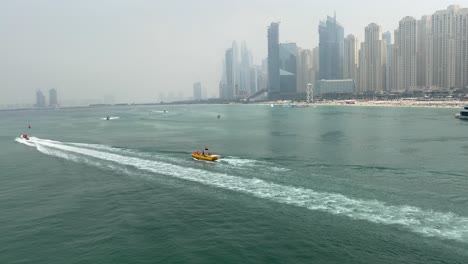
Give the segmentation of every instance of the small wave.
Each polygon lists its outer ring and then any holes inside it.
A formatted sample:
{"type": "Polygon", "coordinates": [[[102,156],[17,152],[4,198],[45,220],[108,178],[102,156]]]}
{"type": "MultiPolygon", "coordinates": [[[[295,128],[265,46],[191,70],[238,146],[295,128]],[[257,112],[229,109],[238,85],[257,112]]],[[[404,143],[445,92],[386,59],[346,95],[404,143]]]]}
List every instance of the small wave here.
{"type": "Polygon", "coordinates": [[[379,224],[402,226],[416,233],[428,236],[454,240],[468,243],[468,217],[463,217],[451,212],[437,212],[407,205],[401,206],[388,205],[382,201],[372,200],[353,199],[337,193],[319,192],[311,189],[288,186],[255,178],[246,178],[227,174],[210,172],[194,168],[189,168],[164,162],[156,161],[93,149],[59,143],[55,141],[33,140],[33,144],[41,153],[70,160],[80,163],[79,155],[98,161],[104,161],[134,168],[146,172],[165,175],[206,185],[247,194],[257,197],[277,202],[347,217],[353,219],[364,220],[379,224]]]}

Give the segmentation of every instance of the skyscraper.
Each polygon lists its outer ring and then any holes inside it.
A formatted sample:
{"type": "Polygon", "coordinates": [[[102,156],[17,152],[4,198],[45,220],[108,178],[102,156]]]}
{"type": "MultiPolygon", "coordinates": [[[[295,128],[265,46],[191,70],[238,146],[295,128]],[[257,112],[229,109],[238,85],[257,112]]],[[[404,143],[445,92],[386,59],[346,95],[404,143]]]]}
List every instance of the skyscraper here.
{"type": "Polygon", "coordinates": [[[432,84],[432,21],[431,16],[424,16],[419,20],[417,22],[417,86],[422,87],[430,87],[432,84]]]}
{"type": "Polygon", "coordinates": [[[58,102],[57,93],[56,89],[50,89],[49,92],[49,107],[56,107],[58,106],[58,102]]]}
{"type": "Polygon", "coordinates": [[[399,50],[398,57],[398,65],[396,65],[398,74],[398,90],[404,90],[413,89],[417,86],[416,53],[416,20],[411,17],[404,17],[399,23],[398,34],[399,32],[398,45],[399,50]]]}
{"type": "Polygon", "coordinates": [[[341,79],[343,78],[343,68],[344,36],[344,30],[342,26],[336,21],[336,16],[333,18],[328,16],[326,21],[319,21],[319,49],[320,55],[319,57],[320,79],[332,80],[341,79]]]}
{"type": "Polygon", "coordinates": [[[37,90],[36,95],[36,102],[35,107],[42,108],[46,106],[46,102],[45,97],[41,90],[37,90]]]}
{"type": "Polygon", "coordinates": [[[269,93],[275,93],[280,92],[280,76],[279,53],[279,23],[271,23],[268,29],[268,80],[269,90],[268,88],[269,93]]]}
{"type": "Polygon", "coordinates": [[[359,43],[357,38],[353,35],[349,35],[345,38],[344,43],[344,57],[343,78],[346,79],[356,79],[357,75],[357,70],[359,58],[359,43]]]}
{"type": "Polygon", "coordinates": [[[298,64],[297,71],[297,92],[302,93],[306,93],[308,86],[309,83],[313,82],[311,74],[312,66],[312,51],[310,50],[304,49],[298,51],[298,56],[297,60],[298,64]]]}
{"type": "Polygon", "coordinates": [[[456,47],[455,54],[456,61],[455,86],[457,88],[464,88],[468,87],[468,8],[463,8],[458,10],[457,15],[455,21],[455,37],[456,47]]]}
{"type": "Polygon", "coordinates": [[[252,61],[252,54],[247,48],[245,41],[244,41],[241,46],[241,58],[239,70],[240,76],[240,83],[239,96],[241,97],[245,97],[251,94],[250,91],[251,91],[250,84],[250,76],[252,61]]]}
{"type": "Polygon", "coordinates": [[[382,34],[382,38],[385,44],[386,48],[386,62],[385,71],[386,81],[384,89],[385,91],[390,92],[391,90],[391,85],[392,81],[391,74],[392,54],[392,38],[391,33],[388,31],[382,34]]]}
{"type": "Polygon", "coordinates": [[[201,83],[199,82],[197,82],[193,84],[194,100],[201,100],[202,98],[202,90],[201,83]]]}
{"type": "Polygon", "coordinates": [[[233,73],[234,71],[233,60],[234,62],[232,48],[226,50],[225,56],[225,60],[226,80],[226,88],[225,99],[234,99],[234,90],[235,82],[234,78],[235,78],[233,73]]]}
{"type": "Polygon", "coordinates": [[[280,92],[283,94],[289,94],[297,92],[297,76],[296,78],[297,70],[297,47],[296,43],[281,43],[279,49],[280,78],[280,92]]]}
{"type": "Polygon", "coordinates": [[[359,91],[366,93],[380,93],[384,91],[385,81],[385,64],[386,54],[385,50],[386,48],[382,39],[381,27],[374,23],[370,23],[365,29],[365,42],[361,45],[360,58],[359,62],[363,66],[358,68],[360,69],[359,91]]]}
{"type": "Polygon", "coordinates": [[[455,21],[459,6],[450,6],[445,10],[436,11],[432,16],[432,41],[433,45],[432,62],[432,72],[433,84],[439,87],[448,88],[455,86],[455,77],[456,55],[455,50],[456,46],[455,31],[455,21]]]}

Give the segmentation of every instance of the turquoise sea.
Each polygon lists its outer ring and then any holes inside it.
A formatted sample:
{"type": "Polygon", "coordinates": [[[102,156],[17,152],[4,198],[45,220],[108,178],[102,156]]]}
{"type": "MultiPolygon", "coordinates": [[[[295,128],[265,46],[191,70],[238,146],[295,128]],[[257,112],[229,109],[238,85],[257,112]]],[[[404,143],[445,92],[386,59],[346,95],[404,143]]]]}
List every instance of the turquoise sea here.
{"type": "Polygon", "coordinates": [[[337,106],[298,108],[271,107],[267,105],[193,105],[189,106],[141,106],[0,112],[0,263],[60,264],[65,263],[374,263],[468,263],[468,123],[453,118],[458,109],[337,106]],[[219,162],[194,161],[189,154],[205,147],[222,156],[219,162]],[[17,138],[22,133],[31,134],[28,142],[17,138]]]}

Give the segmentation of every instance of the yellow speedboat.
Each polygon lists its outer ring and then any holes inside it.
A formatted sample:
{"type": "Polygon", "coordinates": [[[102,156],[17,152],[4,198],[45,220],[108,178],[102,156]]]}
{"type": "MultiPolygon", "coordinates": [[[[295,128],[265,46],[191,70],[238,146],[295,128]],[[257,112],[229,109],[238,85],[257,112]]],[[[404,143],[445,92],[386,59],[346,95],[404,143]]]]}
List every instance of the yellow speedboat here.
{"type": "Polygon", "coordinates": [[[218,155],[213,155],[209,153],[208,154],[204,154],[200,152],[193,152],[192,155],[193,158],[195,159],[209,161],[215,161],[217,160],[222,156],[218,155]]]}

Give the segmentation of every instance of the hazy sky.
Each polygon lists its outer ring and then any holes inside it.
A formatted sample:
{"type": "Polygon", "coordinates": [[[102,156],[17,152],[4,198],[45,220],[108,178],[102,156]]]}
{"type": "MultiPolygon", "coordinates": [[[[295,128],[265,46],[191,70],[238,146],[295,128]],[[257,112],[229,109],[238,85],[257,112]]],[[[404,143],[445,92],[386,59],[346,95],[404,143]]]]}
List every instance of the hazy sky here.
{"type": "Polygon", "coordinates": [[[0,0],[0,104],[17,103],[34,103],[36,90],[57,88],[60,101],[91,99],[101,99],[112,94],[117,102],[154,102],[162,91],[167,94],[170,90],[176,95],[182,92],[187,98],[193,94],[192,83],[199,80],[208,90],[209,96],[218,94],[218,83],[222,72],[221,64],[225,50],[235,40],[247,42],[256,63],[267,56],[266,30],[271,21],[280,21],[280,42],[296,42],[301,48],[312,48],[318,44],[318,22],[336,11],[338,21],[344,26],[345,34],[356,34],[362,41],[365,26],[372,22],[379,24],[384,31],[396,29],[400,19],[408,15],[417,18],[453,4],[468,8],[468,0],[457,1],[433,0],[416,1],[400,0],[326,0],[322,1],[304,0],[199,0],[195,1],[169,0],[0,0]]]}

